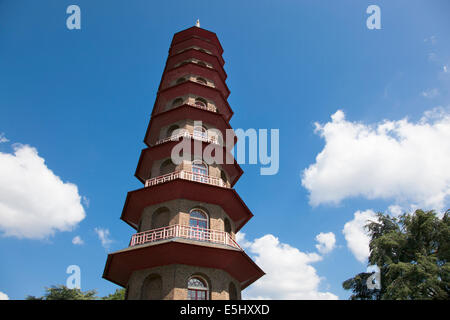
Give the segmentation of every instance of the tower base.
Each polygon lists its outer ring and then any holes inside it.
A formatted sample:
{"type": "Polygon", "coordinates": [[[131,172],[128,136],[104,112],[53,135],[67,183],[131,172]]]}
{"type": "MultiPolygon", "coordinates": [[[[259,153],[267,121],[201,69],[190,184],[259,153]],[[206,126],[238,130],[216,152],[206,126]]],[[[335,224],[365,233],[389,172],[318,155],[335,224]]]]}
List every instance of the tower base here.
{"type": "Polygon", "coordinates": [[[133,272],[130,277],[127,287],[127,294],[126,298],[129,300],[188,300],[188,281],[193,277],[197,277],[202,279],[207,283],[208,289],[207,298],[213,300],[241,300],[241,290],[239,282],[234,279],[225,271],[217,269],[177,264],[170,265],[140,270],[133,272]]]}

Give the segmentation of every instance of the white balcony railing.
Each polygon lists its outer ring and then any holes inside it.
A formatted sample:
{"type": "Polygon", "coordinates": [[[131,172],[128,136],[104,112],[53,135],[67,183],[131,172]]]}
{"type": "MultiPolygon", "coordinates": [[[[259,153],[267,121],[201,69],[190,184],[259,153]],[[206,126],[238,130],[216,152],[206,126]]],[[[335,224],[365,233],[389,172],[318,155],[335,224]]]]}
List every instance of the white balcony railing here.
{"type": "Polygon", "coordinates": [[[142,244],[168,239],[179,238],[222,244],[241,250],[243,250],[232,237],[229,233],[222,231],[182,225],[177,224],[161,228],[146,231],[134,234],[131,239],[130,243],[130,247],[142,244]]]}
{"type": "Polygon", "coordinates": [[[220,178],[210,176],[192,172],[188,171],[180,170],[182,171],[177,171],[169,173],[164,175],[149,179],[145,181],[145,187],[150,187],[159,184],[177,179],[182,179],[186,180],[199,182],[222,187],[227,187],[226,183],[220,178]]]}
{"type": "Polygon", "coordinates": [[[203,141],[208,143],[219,144],[215,138],[216,137],[208,137],[198,134],[192,134],[186,131],[179,133],[163,139],[157,141],[156,144],[157,145],[170,141],[177,141],[181,138],[195,139],[198,140],[203,141]]]}
{"type": "Polygon", "coordinates": [[[189,102],[187,104],[193,107],[198,108],[204,110],[215,112],[217,113],[217,108],[214,106],[210,105],[204,106],[206,105],[201,105],[189,102]]]}

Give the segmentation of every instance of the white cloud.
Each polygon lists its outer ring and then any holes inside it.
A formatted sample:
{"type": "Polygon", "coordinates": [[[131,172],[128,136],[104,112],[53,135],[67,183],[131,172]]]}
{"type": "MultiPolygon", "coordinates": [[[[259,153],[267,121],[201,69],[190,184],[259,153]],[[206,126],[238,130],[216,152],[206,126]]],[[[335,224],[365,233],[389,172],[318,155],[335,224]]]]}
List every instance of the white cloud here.
{"type": "Polygon", "coordinates": [[[358,261],[365,263],[369,255],[369,250],[370,236],[368,232],[365,228],[366,224],[371,221],[378,221],[375,212],[371,210],[364,211],[358,211],[354,213],[354,219],[348,222],[344,226],[343,233],[347,242],[348,247],[358,261]]]}
{"type": "Polygon", "coordinates": [[[317,250],[322,254],[326,254],[332,251],[335,247],[336,240],[335,236],[333,232],[323,233],[322,232],[317,235],[315,239],[318,243],[316,246],[317,250]]]}
{"type": "Polygon", "coordinates": [[[4,143],[9,142],[9,139],[6,138],[4,133],[0,133],[0,143],[4,143]]]}
{"type": "Polygon", "coordinates": [[[243,248],[247,248],[251,246],[253,244],[245,238],[245,233],[241,232],[239,232],[235,234],[236,242],[243,248]]]}
{"type": "Polygon", "coordinates": [[[84,242],[81,238],[80,236],[75,236],[72,240],[72,244],[76,245],[80,245],[84,244],[84,242]]]}
{"type": "Polygon", "coordinates": [[[110,239],[110,233],[109,229],[100,228],[96,228],[93,230],[97,233],[99,240],[100,240],[103,247],[108,250],[110,246],[113,241],[114,240],[110,239]]]}
{"type": "MultiPolygon", "coordinates": [[[[388,211],[391,216],[397,217],[401,215],[402,214],[407,211],[402,206],[396,205],[391,205],[388,207],[388,211]]],[[[411,210],[409,211],[413,211],[415,210],[411,210]]]]}
{"type": "Polygon", "coordinates": [[[287,244],[281,243],[275,236],[268,234],[253,241],[247,241],[244,234],[238,233],[237,239],[241,246],[247,248],[249,252],[254,254],[253,258],[258,265],[267,273],[244,291],[244,299],[284,299],[288,300],[293,299],[338,299],[337,296],[329,292],[320,292],[318,288],[322,280],[317,274],[316,270],[311,264],[322,259],[322,257],[316,253],[305,253],[287,244]]]}
{"type": "Polygon", "coordinates": [[[439,106],[432,109],[428,110],[423,113],[423,117],[420,119],[420,123],[425,123],[429,122],[432,120],[440,121],[438,120],[444,119],[450,115],[450,106],[446,108],[442,107],[443,106],[439,106]]]}
{"type": "Polygon", "coordinates": [[[19,238],[42,239],[52,235],[57,231],[71,231],[85,216],[85,212],[80,202],[81,198],[76,185],[68,182],[65,183],[47,167],[43,158],[39,156],[37,150],[27,145],[17,145],[13,146],[14,154],[0,152],[0,229],[4,236],[14,236],[19,238]]]}
{"type": "Polygon", "coordinates": [[[9,300],[9,299],[8,295],[2,292],[0,292],[0,300],[9,300]]]}
{"type": "Polygon", "coordinates": [[[443,72],[446,73],[448,72],[448,67],[449,66],[445,65],[443,67],[443,72]]]}
{"type": "Polygon", "coordinates": [[[417,205],[425,209],[442,209],[448,203],[450,192],[450,113],[441,108],[426,112],[421,120],[415,123],[405,119],[394,121],[387,120],[373,125],[347,121],[344,112],[339,110],[331,116],[332,120],[324,125],[316,124],[316,131],[325,141],[325,146],[316,158],[316,162],[303,171],[302,184],[309,192],[310,204],[314,206],[321,204],[339,204],[343,199],[361,196],[368,199],[377,199],[394,200],[396,205],[417,205]]]}
{"type": "Polygon", "coordinates": [[[429,89],[422,92],[421,95],[426,98],[434,98],[439,95],[439,90],[436,88],[431,88],[433,89],[429,89]]]}

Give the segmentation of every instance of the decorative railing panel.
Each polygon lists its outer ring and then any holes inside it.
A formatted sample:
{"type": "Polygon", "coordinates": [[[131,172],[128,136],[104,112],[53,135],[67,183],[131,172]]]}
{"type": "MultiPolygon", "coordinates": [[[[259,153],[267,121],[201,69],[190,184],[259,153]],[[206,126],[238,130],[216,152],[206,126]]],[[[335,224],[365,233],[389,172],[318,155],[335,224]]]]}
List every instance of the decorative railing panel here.
{"type": "Polygon", "coordinates": [[[159,184],[177,179],[182,179],[186,180],[199,182],[222,187],[227,187],[226,183],[220,178],[210,176],[192,172],[188,171],[180,170],[182,171],[177,171],[169,173],[164,175],[149,179],[145,181],[145,187],[150,187],[159,184]]]}
{"type": "Polygon", "coordinates": [[[198,140],[203,141],[208,143],[219,144],[215,138],[216,137],[207,137],[203,135],[197,134],[192,134],[186,131],[180,133],[172,135],[171,136],[157,141],[156,144],[157,145],[170,141],[179,141],[181,137],[182,138],[185,138],[198,140]]]}
{"type": "Polygon", "coordinates": [[[226,245],[241,250],[243,250],[232,237],[229,233],[222,231],[189,226],[177,224],[161,228],[144,231],[133,235],[130,242],[130,246],[132,246],[154,242],[161,240],[176,238],[180,238],[201,241],[226,245]]]}

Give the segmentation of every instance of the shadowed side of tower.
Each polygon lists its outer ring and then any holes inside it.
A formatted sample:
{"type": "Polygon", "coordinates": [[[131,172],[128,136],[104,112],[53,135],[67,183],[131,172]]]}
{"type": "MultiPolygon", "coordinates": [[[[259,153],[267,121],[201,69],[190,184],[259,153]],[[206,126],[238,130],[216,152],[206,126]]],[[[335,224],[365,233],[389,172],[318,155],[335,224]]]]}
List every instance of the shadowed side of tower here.
{"type": "Polygon", "coordinates": [[[225,146],[236,142],[234,137],[227,136],[225,132],[231,129],[229,121],[233,113],[227,101],[230,92],[225,81],[227,77],[222,56],[223,50],[216,34],[196,26],[179,32],[174,35],[147,131],[144,140],[147,148],[142,150],[135,176],[144,184],[143,188],[128,192],[121,218],[138,232],[130,239],[129,247],[109,254],[103,274],[104,278],[127,289],[126,299],[179,299],[201,300],[212,299],[233,300],[240,299],[242,290],[265,274],[248,256],[235,240],[235,235],[253,215],[232,187],[243,173],[236,161],[217,161],[209,164],[193,150],[191,154],[183,154],[183,160],[176,165],[171,157],[172,148],[181,141],[200,145],[200,151],[212,147],[224,154],[223,160],[230,155],[225,146]]]}

